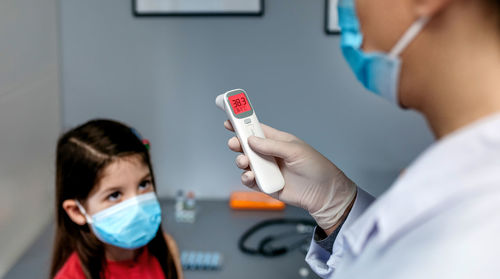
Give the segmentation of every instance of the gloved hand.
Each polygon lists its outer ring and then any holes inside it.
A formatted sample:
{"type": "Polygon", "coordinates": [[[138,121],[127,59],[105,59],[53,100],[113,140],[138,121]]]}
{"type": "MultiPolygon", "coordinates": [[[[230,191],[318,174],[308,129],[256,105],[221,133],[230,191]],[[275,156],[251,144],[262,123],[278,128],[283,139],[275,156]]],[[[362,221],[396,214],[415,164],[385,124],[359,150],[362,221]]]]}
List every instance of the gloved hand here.
{"type": "MultiPolygon", "coordinates": [[[[322,229],[326,231],[338,223],[356,196],[357,187],[348,177],[330,161],[306,143],[293,135],[278,130],[266,125],[261,124],[266,139],[253,136],[248,138],[249,145],[255,152],[266,155],[270,155],[275,157],[285,180],[285,185],[283,189],[275,194],[274,197],[288,204],[301,207],[308,211],[322,229]]],[[[255,190],[259,190],[255,180],[254,173],[250,170],[248,157],[242,154],[236,157],[236,165],[241,169],[245,170],[242,174],[241,179],[243,184],[255,190]]],[[[229,148],[236,152],[243,152],[238,137],[232,137],[228,142],[229,148]]],[[[227,120],[224,125],[228,130],[235,131],[227,120]]]]}

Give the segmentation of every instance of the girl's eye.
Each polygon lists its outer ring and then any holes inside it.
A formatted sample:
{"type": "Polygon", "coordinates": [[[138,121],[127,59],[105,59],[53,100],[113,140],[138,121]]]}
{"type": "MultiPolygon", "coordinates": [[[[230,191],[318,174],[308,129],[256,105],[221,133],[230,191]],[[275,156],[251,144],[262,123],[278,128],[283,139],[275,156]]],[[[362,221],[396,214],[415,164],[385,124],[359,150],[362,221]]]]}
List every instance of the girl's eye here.
{"type": "Polygon", "coordinates": [[[150,187],[152,183],[151,180],[146,180],[142,181],[139,185],[139,189],[144,190],[150,187]]]}
{"type": "Polygon", "coordinates": [[[118,191],[116,191],[114,192],[108,196],[108,200],[110,201],[114,201],[118,200],[121,196],[121,193],[118,191]]]}

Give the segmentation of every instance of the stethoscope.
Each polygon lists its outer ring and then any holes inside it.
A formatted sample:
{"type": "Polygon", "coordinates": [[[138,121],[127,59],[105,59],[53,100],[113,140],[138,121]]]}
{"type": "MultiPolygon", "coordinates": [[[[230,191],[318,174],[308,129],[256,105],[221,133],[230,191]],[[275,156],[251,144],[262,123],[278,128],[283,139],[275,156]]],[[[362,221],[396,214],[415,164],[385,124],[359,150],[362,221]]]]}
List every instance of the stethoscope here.
{"type": "Polygon", "coordinates": [[[268,257],[272,257],[279,256],[303,246],[308,245],[311,238],[312,231],[316,225],[314,221],[307,219],[295,219],[279,218],[277,219],[271,219],[260,222],[248,229],[240,238],[238,242],[239,249],[244,253],[254,255],[260,255],[268,257]],[[248,247],[245,243],[251,236],[261,229],[272,226],[282,226],[285,225],[295,225],[294,229],[273,235],[266,236],[259,241],[257,247],[248,247]],[[300,239],[286,245],[276,245],[276,243],[287,239],[291,239],[296,238],[300,239]]]}

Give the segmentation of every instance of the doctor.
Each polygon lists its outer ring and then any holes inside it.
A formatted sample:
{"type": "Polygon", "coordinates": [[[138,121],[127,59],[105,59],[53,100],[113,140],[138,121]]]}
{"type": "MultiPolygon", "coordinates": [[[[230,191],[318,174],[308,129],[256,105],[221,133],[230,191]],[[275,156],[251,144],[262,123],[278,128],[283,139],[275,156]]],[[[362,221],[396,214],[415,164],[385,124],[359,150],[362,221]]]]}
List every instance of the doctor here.
{"type": "MultiPolygon", "coordinates": [[[[286,181],[285,188],[277,195],[283,202],[305,208],[318,223],[306,260],[317,274],[325,278],[500,278],[500,0],[339,0],[339,23],[342,29],[341,46],[345,58],[359,80],[367,89],[401,107],[415,109],[424,115],[437,141],[415,160],[383,196],[376,200],[357,186],[326,158],[304,142],[292,135],[266,126],[262,127],[268,139],[252,137],[248,139],[251,148],[260,153],[276,157],[286,181]]],[[[236,158],[236,165],[243,170],[242,181],[245,185],[256,189],[254,176],[249,167],[248,158],[242,154],[236,158]]],[[[241,147],[237,138],[233,137],[227,142],[231,150],[241,153],[241,147]]],[[[225,122],[226,129],[232,130],[230,123],[225,122]]]]}

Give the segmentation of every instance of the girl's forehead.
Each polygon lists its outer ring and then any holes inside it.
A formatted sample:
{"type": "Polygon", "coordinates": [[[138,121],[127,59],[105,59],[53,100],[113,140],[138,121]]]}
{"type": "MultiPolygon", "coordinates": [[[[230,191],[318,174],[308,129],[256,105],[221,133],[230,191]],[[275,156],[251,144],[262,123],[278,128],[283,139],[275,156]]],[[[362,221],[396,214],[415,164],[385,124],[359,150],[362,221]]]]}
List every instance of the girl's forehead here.
{"type": "Polygon", "coordinates": [[[150,173],[149,167],[144,161],[141,156],[137,155],[130,155],[122,158],[118,158],[109,164],[103,169],[101,177],[96,185],[97,191],[106,186],[112,187],[119,186],[125,186],[122,184],[133,183],[137,183],[136,179],[137,180],[142,179],[150,173]]]}

